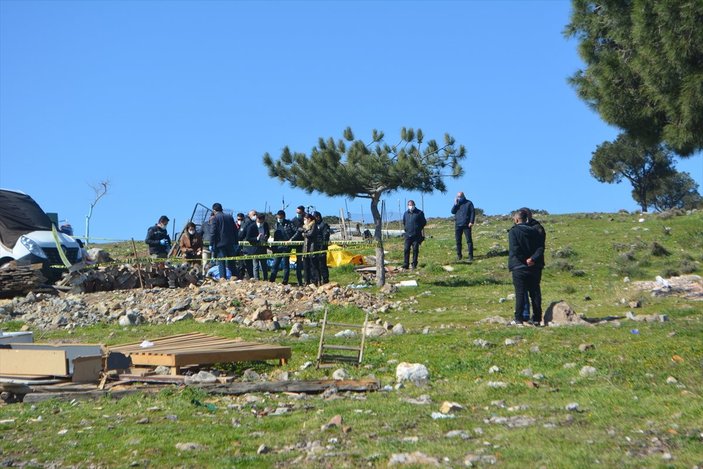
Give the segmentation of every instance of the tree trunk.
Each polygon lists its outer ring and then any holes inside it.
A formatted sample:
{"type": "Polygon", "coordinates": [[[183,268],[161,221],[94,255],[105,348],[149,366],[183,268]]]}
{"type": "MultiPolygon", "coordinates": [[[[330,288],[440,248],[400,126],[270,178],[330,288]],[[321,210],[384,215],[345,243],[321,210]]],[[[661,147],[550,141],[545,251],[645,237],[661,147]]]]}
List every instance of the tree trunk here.
{"type": "Polygon", "coordinates": [[[373,217],[375,229],[374,232],[374,238],[376,242],[376,282],[378,286],[385,286],[385,260],[382,236],[382,221],[381,214],[378,209],[378,204],[380,200],[380,194],[374,194],[371,200],[371,212],[373,217]]]}

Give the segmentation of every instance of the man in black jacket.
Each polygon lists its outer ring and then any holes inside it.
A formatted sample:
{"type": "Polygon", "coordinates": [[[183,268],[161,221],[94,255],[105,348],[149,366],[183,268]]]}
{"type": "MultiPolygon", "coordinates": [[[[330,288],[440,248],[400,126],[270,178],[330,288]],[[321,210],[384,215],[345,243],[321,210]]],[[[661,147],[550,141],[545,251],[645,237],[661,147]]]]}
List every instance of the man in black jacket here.
{"type": "MultiPolygon", "coordinates": [[[[546,243],[546,231],[540,222],[534,219],[531,209],[524,207],[518,210],[524,210],[527,214],[527,224],[532,227],[539,233],[540,245],[535,254],[535,257],[542,260],[541,264],[533,263],[538,270],[538,284],[541,283],[541,278],[544,265],[544,254],[546,243]]],[[[526,291],[525,306],[523,312],[523,320],[530,320],[530,311],[529,298],[526,291]]],[[[528,265],[534,262],[529,259],[528,258],[528,265]]],[[[532,321],[534,321],[533,317],[532,321]]]]}
{"type": "Polygon", "coordinates": [[[235,275],[234,261],[230,259],[224,260],[224,258],[230,258],[235,256],[235,245],[238,245],[238,235],[235,222],[231,214],[224,213],[221,203],[214,203],[212,207],[213,215],[210,221],[211,229],[210,247],[213,254],[217,261],[219,273],[219,278],[223,280],[227,279],[227,269],[231,275],[235,275]]]}
{"type": "MultiPolygon", "coordinates": [[[[257,211],[252,210],[247,213],[247,218],[240,230],[243,236],[242,240],[247,241],[250,245],[243,247],[243,253],[248,256],[256,254],[259,235],[259,230],[256,223],[257,217],[257,211]]],[[[254,263],[252,259],[244,260],[246,273],[250,279],[254,279],[254,263]]]]}
{"type": "MultiPolygon", "coordinates": [[[[295,235],[295,230],[290,221],[285,216],[285,211],[279,210],[276,215],[276,222],[273,235],[274,241],[287,241],[295,235]]],[[[274,257],[273,266],[270,273],[269,282],[275,282],[278,271],[282,266],[283,270],[283,275],[282,284],[288,285],[290,270],[290,256],[274,257]]],[[[290,253],[291,246],[281,245],[283,246],[275,246],[271,249],[274,254],[283,254],[290,253]]]]}
{"type": "Polygon", "coordinates": [[[403,218],[404,235],[405,239],[404,246],[404,255],[403,268],[407,270],[410,265],[414,271],[417,267],[418,261],[419,247],[424,239],[422,232],[426,224],[426,219],[422,210],[417,209],[414,201],[409,199],[407,207],[409,209],[404,213],[403,218]],[[410,249],[412,248],[413,255],[412,264],[409,263],[410,249]]]}
{"type": "Polygon", "coordinates": [[[161,216],[156,224],[148,228],[145,242],[148,246],[150,257],[158,259],[166,259],[168,255],[171,246],[171,242],[166,227],[168,225],[169,219],[166,215],[161,216]]]}
{"type": "Polygon", "coordinates": [[[316,255],[318,271],[320,276],[319,281],[321,284],[325,284],[329,283],[329,270],[327,266],[327,251],[329,244],[331,233],[330,226],[322,220],[321,214],[318,210],[313,213],[318,231],[317,239],[318,249],[326,252],[316,255]]]}
{"type": "MultiPolygon", "coordinates": [[[[303,234],[302,236],[305,212],[305,207],[301,205],[296,208],[296,216],[290,221],[295,231],[294,235],[288,241],[303,241],[303,234]]],[[[296,255],[296,276],[299,287],[300,286],[304,285],[304,263],[303,256],[296,255]]],[[[301,253],[303,249],[302,245],[297,245],[295,248],[297,253],[301,253]]]]}
{"type": "Polygon", "coordinates": [[[473,203],[465,197],[464,192],[458,192],[454,205],[450,212],[455,215],[455,235],[457,260],[462,260],[462,235],[466,238],[469,262],[473,262],[473,251],[472,230],[475,220],[475,211],[473,203]]]}
{"type": "Polygon", "coordinates": [[[541,236],[535,228],[528,225],[528,212],[522,209],[514,213],[513,218],[515,225],[508,231],[509,245],[509,254],[508,267],[512,274],[515,293],[515,308],[514,319],[510,324],[523,325],[523,314],[526,298],[526,293],[528,293],[532,303],[533,317],[530,323],[538,326],[542,318],[541,293],[540,281],[541,277],[541,269],[544,265],[543,250],[541,236]]]}

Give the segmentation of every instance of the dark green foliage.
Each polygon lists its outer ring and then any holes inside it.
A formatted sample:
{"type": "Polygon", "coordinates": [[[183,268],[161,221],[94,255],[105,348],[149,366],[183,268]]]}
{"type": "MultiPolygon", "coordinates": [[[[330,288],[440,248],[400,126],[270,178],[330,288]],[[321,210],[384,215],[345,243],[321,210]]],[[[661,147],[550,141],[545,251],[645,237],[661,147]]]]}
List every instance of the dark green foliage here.
{"type": "Polygon", "coordinates": [[[576,255],[575,251],[569,246],[565,246],[565,247],[555,250],[553,254],[553,257],[558,258],[568,258],[572,257],[576,255]]]}
{"type": "Polygon", "coordinates": [[[590,162],[590,174],[599,181],[606,183],[618,183],[625,179],[630,182],[633,188],[632,194],[633,198],[640,206],[645,213],[652,203],[651,194],[658,190],[662,191],[667,181],[675,172],[673,165],[673,154],[660,144],[645,144],[638,140],[625,134],[620,134],[614,142],[605,142],[597,147],[590,162]]]}
{"type": "Polygon", "coordinates": [[[579,52],[587,67],[575,73],[570,79],[580,98],[597,111],[605,121],[622,129],[644,141],[654,144],[664,142],[681,155],[690,155],[703,148],[703,27],[703,3],[699,0],[692,1],[622,0],[573,0],[572,18],[565,31],[566,37],[575,37],[579,42],[579,52]]]}
{"type": "Polygon", "coordinates": [[[650,199],[654,208],[660,211],[674,209],[693,209],[703,206],[703,198],[698,191],[698,185],[691,177],[689,173],[675,172],[667,177],[651,192],[650,199]]]}
{"type": "Polygon", "coordinates": [[[562,259],[557,259],[552,263],[551,267],[556,270],[559,271],[565,272],[569,272],[573,270],[573,265],[566,260],[562,259]]]}
{"type": "Polygon", "coordinates": [[[656,242],[653,242],[651,246],[651,254],[658,257],[663,256],[670,256],[671,254],[665,247],[660,244],[656,242]]]}

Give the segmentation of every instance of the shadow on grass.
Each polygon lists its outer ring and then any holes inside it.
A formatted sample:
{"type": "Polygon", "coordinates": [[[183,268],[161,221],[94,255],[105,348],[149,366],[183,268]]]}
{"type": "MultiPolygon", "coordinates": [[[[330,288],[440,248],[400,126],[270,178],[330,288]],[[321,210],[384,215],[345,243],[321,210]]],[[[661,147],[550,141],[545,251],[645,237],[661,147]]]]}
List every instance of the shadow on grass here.
{"type": "Polygon", "coordinates": [[[489,277],[485,277],[483,278],[476,278],[472,279],[462,278],[453,278],[438,280],[430,283],[435,286],[450,287],[467,287],[491,285],[504,285],[512,283],[489,277]]]}

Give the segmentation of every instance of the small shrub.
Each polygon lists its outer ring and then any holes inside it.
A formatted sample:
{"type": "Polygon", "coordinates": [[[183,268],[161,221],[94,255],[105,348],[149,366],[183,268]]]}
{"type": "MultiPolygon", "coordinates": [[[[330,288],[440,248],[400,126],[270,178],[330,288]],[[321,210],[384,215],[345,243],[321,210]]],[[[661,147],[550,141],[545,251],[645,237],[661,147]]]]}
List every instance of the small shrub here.
{"type": "Polygon", "coordinates": [[[553,253],[553,257],[558,258],[568,258],[572,257],[576,255],[575,251],[569,246],[565,246],[565,247],[558,249],[553,253]]]}
{"type": "Polygon", "coordinates": [[[622,243],[613,243],[613,245],[612,246],[615,251],[618,252],[624,251],[629,248],[629,245],[622,243]]]}
{"type": "Polygon", "coordinates": [[[654,256],[660,257],[665,256],[670,256],[671,254],[665,247],[660,244],[656,242],[653,242],[651,246],[651,254],[654,256]]]}
{"type": "Polygon", "coordinates": [[[672,269],[671,268],[664,270],[662,273],[662,277],[667,278],[680,276],[680,272],[675,269],[672,269]]]}
{"type": "Polygon", "coordinates": [[[680,270],[682,274],[690,274],[697,271],[698,270],[698,266],[697,265],[693,260],[689,259],[683,259],[680,264],[679,270],[680,270]]]}
{"type": "Polygon", "coordinates": [[[571,271],[572,276],[577,277],[584,277],[586,274],[586,272],[582,270],[575,270],[571,271]]]}
{"type": "Polygon", "coordinates": [[[573,265],[567,261],[563,259],[556,259],[558,260],[554,261],[552,265],[555,270],[565,272],[569,272],[573,270],[573,265]]]}

